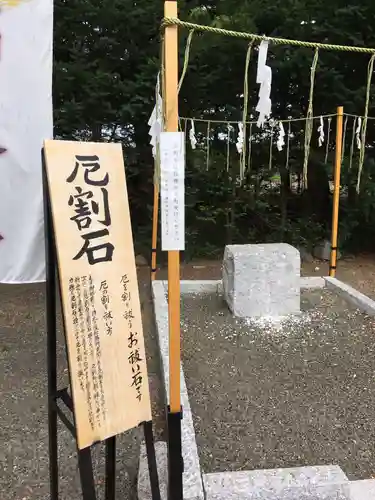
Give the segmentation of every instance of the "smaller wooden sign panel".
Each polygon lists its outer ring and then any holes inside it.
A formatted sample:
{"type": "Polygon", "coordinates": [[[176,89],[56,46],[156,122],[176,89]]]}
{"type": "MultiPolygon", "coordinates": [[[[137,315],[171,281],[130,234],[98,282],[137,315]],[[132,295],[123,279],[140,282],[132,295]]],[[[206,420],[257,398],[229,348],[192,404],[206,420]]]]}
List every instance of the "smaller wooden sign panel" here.
{"type": "Polygon", "coordinates": [[[78,445],[80,450],[152,419],[140,305],[122,147],[118,144],[73,142],[48,140],[45,144],[46,167],[56,246],[74,406],[78,445]]]}

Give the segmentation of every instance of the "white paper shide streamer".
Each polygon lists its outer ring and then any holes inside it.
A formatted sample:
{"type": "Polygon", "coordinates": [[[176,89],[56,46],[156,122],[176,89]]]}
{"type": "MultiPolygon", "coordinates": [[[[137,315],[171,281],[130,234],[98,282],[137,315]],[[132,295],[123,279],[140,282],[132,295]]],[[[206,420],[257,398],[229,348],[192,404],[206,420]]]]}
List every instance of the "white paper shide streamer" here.
{"type": "Polygon", "coordinates": [[[325,139],[324,128],[324,123],[322,115],[320,118],[320,126],[318,127],[318,131],[319,135],[318,140],[319,147],[323,147],[322,146],[324,143],[325,139]]]}
{"type": "Polygon", "coordinates": [[[263,127],[266,119],[270,117],[271,113],[272,104],[270,96],[271,95],[272,75],[272,71],[270,67],[266,65],[269,41],[262,41],[259,47],[258,59],[257,76],[256,82],[260,85],[259,94],[259,98],[256,110],[259,114],[257,125],[259,127],[263,127]]]}
{"type": "Polygon", "coordinates": [[[163,129],[163,125],[162,114],[163,104],[162,99],[160,93],[160,79],[158,75],[156,90],[157,101],[153,110],[150,118],[148,122],[150,128],[149,133],[150,137],[151,135],[150,144],[152,147],[152,153],[154,158],[156,158],[157,150],[157,145],[160,141],[160,135],[163,129]]]}
{"type": "Polygon", "coordinates": [[[285,132],[284,127],[282,122],[279,122],[279,129],[277,141],[277,149],[280,151],[282,151],[285,144],[285,132]]]}
{"type": "Polygon", "coordinates": [[[357,127],[356,132],[356,140],[357,148],[360,149],[361,149],[361,135],[362,121],[361,117],[358,117],[357,127]]]}
{"type": "Polygon", "coordinates": [[[0,168],[1,175],[0,190],[0,283],[31,283],[45,280],[45,263],[41,150],[44,140],[53,138],[52,101],[52,50],[53,28],[53,0],[30,0],[18,2],[1,2],[0,23],[1,45],[0,72],[0,168]]]}
{"type": "Polygon", "coordinates": [[[239,122],[238,125],[238,133],[236,145],[237,150],[239,154],[242,154],[243,150],[244,140],[243,123],[239,122]]]}
{"type": "Polygon", "coordinates": [[[195,127],[194,120],[191,120],[191,127],[189,132],[189,136],[191,147],[194,151],[196,149],[197,141],[195,135],[195,127]]]}

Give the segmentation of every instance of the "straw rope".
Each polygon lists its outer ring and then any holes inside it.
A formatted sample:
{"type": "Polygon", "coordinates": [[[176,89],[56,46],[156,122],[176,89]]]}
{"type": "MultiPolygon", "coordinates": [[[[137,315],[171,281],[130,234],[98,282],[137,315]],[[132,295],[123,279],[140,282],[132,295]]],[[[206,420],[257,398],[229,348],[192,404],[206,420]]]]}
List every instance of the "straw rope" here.
{"type": "Polygon", "coordinates": [[[261,42],[261,41],[266,40],[277,45],[290,45],[294,46],[333,51],[364,53],[368,53],[375,54],[375,48],[329,44],[281,38],[263,36],[250,33],[230,30],[197,24],[184,21],[177,18],[167,17],[162,20],[161,27],[163,32],[167,26],[178,26],[185,29],[225,36],[261,42]]]}

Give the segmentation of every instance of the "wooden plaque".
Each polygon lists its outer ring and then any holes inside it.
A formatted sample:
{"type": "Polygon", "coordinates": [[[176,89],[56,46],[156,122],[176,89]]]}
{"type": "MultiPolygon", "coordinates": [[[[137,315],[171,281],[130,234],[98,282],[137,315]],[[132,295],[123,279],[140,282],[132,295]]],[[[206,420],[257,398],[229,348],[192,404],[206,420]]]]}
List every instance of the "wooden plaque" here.
{"type": "Polygon", "coordinates": [[[75,142],[48,140],[45,144],[46,167],[55,237],[73,397],[78,445],[81,449],[127,430],[152,419],[140,305],[122,147],[118,144],[75,142]]]}

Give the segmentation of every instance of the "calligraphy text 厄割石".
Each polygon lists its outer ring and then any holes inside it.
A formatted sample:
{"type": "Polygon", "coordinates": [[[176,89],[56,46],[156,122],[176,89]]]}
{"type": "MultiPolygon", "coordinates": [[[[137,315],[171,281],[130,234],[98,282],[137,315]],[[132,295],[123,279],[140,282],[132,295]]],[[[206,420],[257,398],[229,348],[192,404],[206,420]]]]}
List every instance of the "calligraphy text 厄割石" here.
{"type": "Polygon", "coordinates": [[[81,248],[72,260],[78,260],[86,254],[89,264],[93,265],[98,263],[112,261],[114,249],[114,245],[108,241],[109,231],[111,224],[111,217],[109,203],[109,199],[107,187],[109,183],[109,173],[99,176],[93,176],[101,168],[98,156],[85,156],[75,155],[75,167],[72,172],[66,180],[69,183],[73,183],[76,179],[80,170],[83,170],[83,180],[85,184],[93,189],[84,189],[78,185],[74,187],[74,192],[69,196],[68,204],[74,209],[74,214],[71,218],[75,223],[79,231],[83,231],[81,235],[84,242],[81,248]],[[100,195],[101,199],[100,204],[97,200],[96,195],[100,195]]]}

